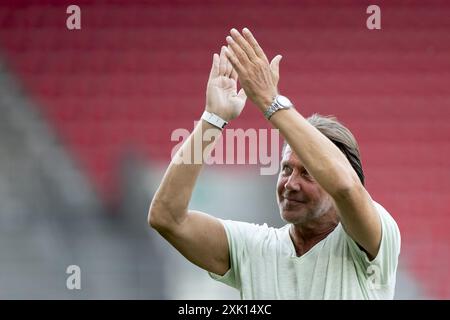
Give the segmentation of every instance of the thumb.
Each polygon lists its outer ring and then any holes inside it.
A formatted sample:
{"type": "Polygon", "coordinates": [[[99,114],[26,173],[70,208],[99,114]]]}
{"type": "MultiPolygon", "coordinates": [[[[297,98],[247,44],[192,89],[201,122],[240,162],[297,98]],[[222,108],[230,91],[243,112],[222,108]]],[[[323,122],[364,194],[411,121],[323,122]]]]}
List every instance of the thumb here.
{"type": "Polygon", "coordinates": [[[278,55],[274,57],[270,63],[270,67],[271,71],[275,74],[278,79],[279,75],[279,65],[282,58],[282,56],[280,55],[278,55]]]}
{"type": "Polygon", "coordinates": [[[241,88],[238,93],[237,96],[240,98],[245,100],[247,97],[245,92],[243,88],[241,88]]]}

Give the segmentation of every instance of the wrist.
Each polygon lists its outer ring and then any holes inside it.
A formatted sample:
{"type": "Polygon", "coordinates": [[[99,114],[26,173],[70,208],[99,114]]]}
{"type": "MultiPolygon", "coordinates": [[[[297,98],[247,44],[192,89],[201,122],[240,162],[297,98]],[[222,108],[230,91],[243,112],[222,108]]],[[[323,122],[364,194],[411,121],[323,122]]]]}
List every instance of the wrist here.
{"type": "Polygon", "coordinates": [[[201,118],[201,119],[205,121],[211,125],[221,130],[230,122],[219,115],[213,112],[211,112],[207,110],[205,110],[202,115],[201,118]]]}
{"type": "Polygon", "coordinates": [[[258,108],[264,113],[271,105],[278,94],[277,93],[273,93],[273,94],[265,96],[258,100],[257,103],[258,108]]]}
{"type": "Polygon", "coordinates": [[[227,114],[221,110],[220,109],[222,108],[218,108],[220,110],[216,110],[218,109],[216,108],[210,108],[207,104],[204,110],[205,111],[216,115],[225,121],[229,122],[235,118],[233,117],[232,117],[228,114],[227,114]]]}
{"type": "Polygon", "coordinates": [[[274,114],[279,111],[289,109],[294,107],[294,106],[290,100],[286,97],[281,95],[276,95],[278,96],[275,96],[271,104],[266,109],[264,112],[264,115],[267,120],[270,120],[273,115],[274,114]]]}

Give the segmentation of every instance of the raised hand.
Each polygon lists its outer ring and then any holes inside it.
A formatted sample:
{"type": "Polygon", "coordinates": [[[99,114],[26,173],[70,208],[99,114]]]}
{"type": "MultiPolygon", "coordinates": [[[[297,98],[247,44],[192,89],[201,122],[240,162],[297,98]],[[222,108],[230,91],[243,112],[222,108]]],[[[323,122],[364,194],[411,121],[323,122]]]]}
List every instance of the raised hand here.
{"type": "Polygon", "coordinates": [[[220,55],[214,53],[212,66],[207,86],[206,97],[206,111],[213,113],[219,116],[224,120],[229,121],[237,117],[242,111],[245,105],[246,97],[244,90],[242,88],[237,94],[237,83],[238,75],[225,55],[226,48],[222,47],[220,55]]]}
{"type": "Polygon", "coordinates": [[[279,63],[282,57],[281,55],[275,56],[270,64],[265,54],[252,34],[247,28],[243,28],[242,36],[236,29],[232,29],[229,36],[226,39],[229,45],[229,49],[226,49],[226,55],[239,77],[240,84],[244,89],[247,96],[264,112],[271,103],[273,99],[278,93],[277,87],[279,79],[279,63]]]}

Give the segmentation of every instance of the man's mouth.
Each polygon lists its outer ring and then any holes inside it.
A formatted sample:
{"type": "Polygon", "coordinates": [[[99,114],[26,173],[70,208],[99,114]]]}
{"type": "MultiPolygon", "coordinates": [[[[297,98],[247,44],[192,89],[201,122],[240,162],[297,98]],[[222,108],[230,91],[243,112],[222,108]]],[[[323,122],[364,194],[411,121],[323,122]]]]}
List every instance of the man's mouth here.
{"type": "Polygon", "coordinates": [[[304,203],[304,201],[296,198],[288,197],[284,197],[284,199],[290,202],[304,203]]]}
{"type": "Polygon", "coordinates": [[[291,198],[285,198],[285,206],[290,207],[295,207],[301,205],[305,204],[303,203],[305,202],[301,201],[291,198]]]}

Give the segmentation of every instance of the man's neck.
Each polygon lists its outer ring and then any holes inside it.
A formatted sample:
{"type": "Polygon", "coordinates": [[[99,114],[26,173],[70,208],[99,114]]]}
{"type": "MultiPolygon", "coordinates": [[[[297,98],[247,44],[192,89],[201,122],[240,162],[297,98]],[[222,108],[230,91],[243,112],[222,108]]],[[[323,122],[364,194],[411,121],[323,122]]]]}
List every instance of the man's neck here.
{"type": "Polygon", "coordinates": [[[303,255],[311,249],[312,247],[325,238],[335,229],[339,222],[337,215],[325,215],[317,220],[307,222],[299,224],[291,224],[289,231],[289,234],[295,248],[297,256],[303,255]]]}

